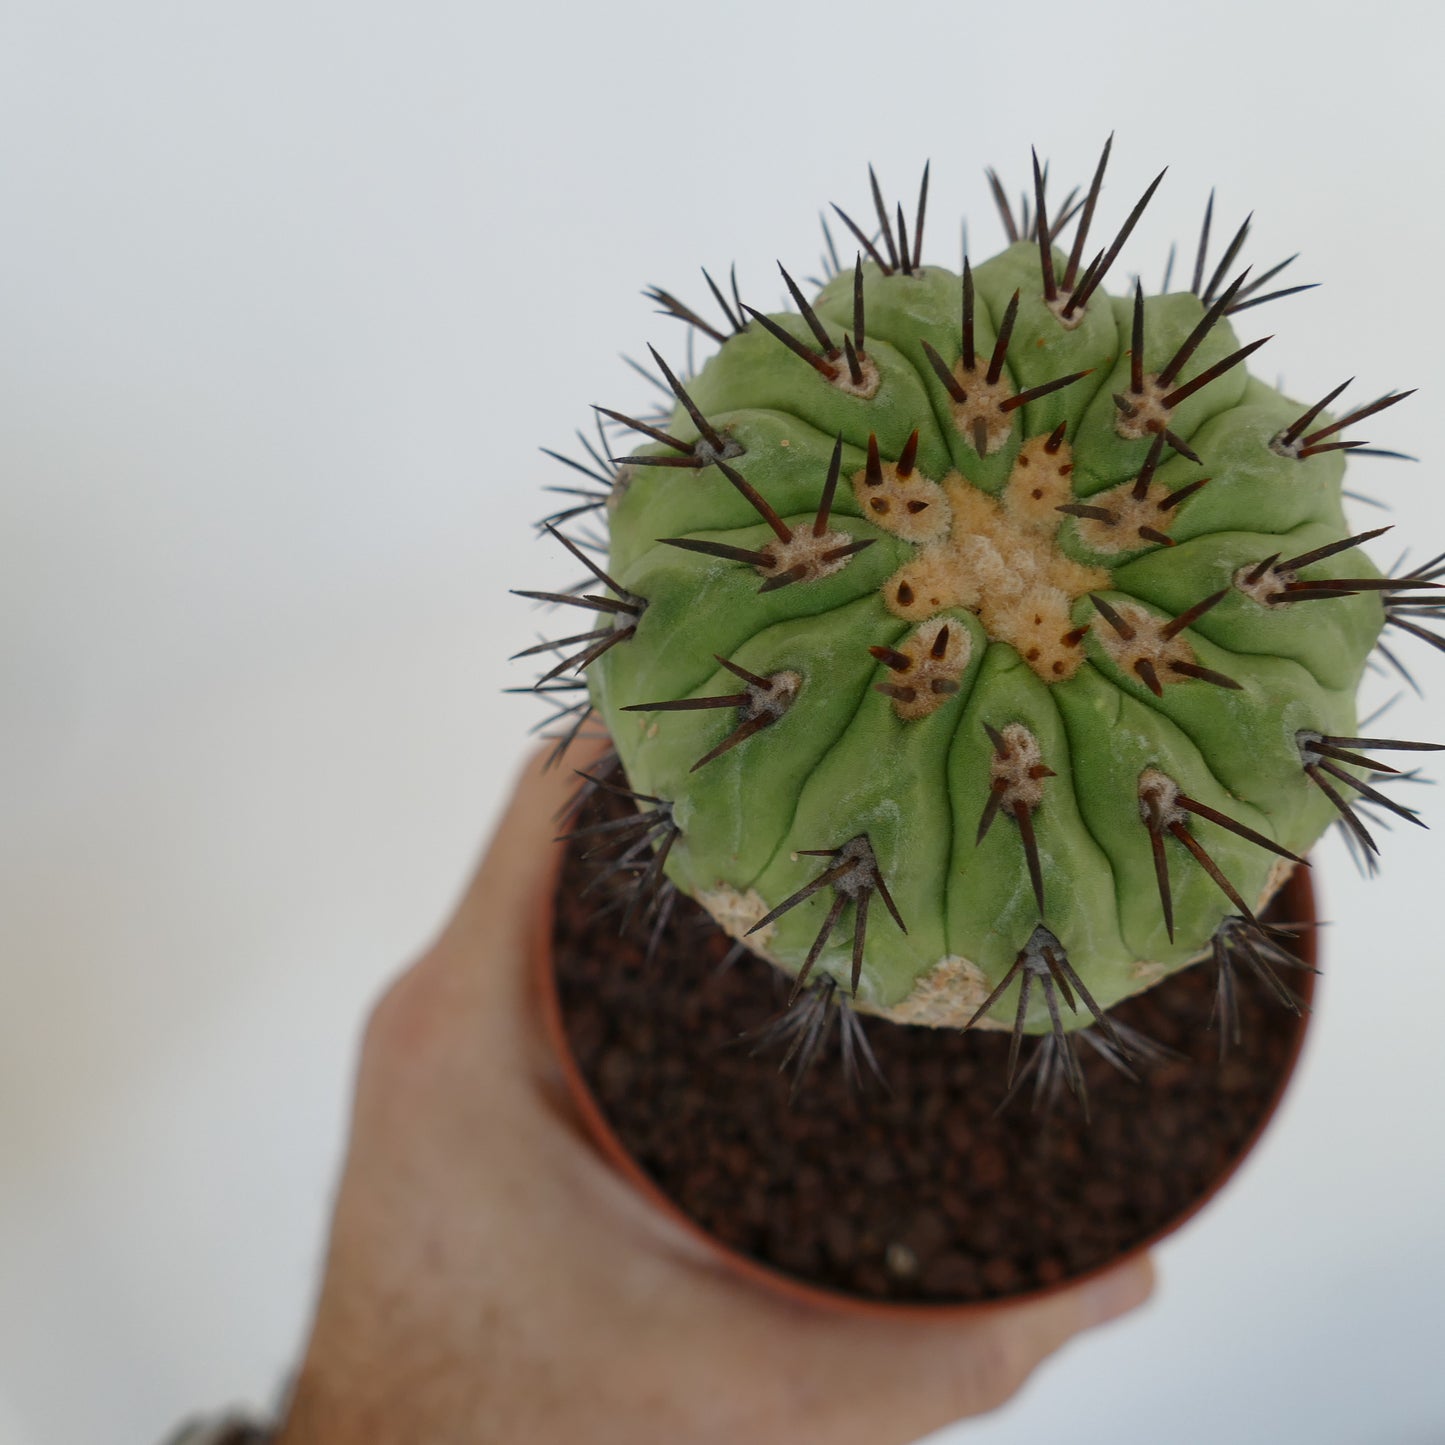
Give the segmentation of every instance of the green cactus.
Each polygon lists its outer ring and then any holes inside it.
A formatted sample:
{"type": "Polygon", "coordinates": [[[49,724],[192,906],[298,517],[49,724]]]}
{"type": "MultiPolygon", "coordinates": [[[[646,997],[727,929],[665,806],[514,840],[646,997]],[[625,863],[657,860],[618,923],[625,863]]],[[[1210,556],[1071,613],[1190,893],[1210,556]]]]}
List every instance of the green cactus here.
{"type": "Polygon", "coordinates": [[[1122,1046],[1106,1010],[1194,960],[1243,956],[1269,973],[1277,941],[1254,915],[1335,818],[1373,850],[1358,803],[1413,816],[1374,785],[1389,770],[1361,751],[1428,746],[1356,736],[1355,690],[1384,624],[1427,633],[1434,570],[1384,579],[1348,533],[1340,500],[1347,427],[1401,398],[1395,393],[1338,419],[1294,401],[1248,374],[1231,318],[1284,292],[1262,290],[1279,269],[1229,280],[1245,227],[1206,283],[1208,218],[1190,289],[1113,297],[1101,285],[1158,179],[1107,248],[1085,265],[1108,148],[1085,198],[1065,216],[1050,217],[1041,170],[1021,221],[1001,202],[1011,246],[963,275],[920,263],[926,177],[912,234],[878,202],[878,241],[843,216],[861,250],[809,299],[784,271],[798,311],[765,316],[709,283],[727,322],[717,328],[662,290],[654,298],[720,346],[685,384],[654,354],[677,405],[655,423],[604,413],[647,440],[631,457],[592,456],[606,489],[556,517],[606,516],[606,567],[552,529],[593,576],[587,594],[525,594],[594,610],[595,626],[566,640],[539,687],[563,689],[574,724],[593,710],[608,730],[639,814],[617,831],[624,867],[693,896],[731,933],[804,984],[822,982],[861,1010],[916,1024],[1012,1027],[1052,1039],[1094,1024],[1122,1046]]]}

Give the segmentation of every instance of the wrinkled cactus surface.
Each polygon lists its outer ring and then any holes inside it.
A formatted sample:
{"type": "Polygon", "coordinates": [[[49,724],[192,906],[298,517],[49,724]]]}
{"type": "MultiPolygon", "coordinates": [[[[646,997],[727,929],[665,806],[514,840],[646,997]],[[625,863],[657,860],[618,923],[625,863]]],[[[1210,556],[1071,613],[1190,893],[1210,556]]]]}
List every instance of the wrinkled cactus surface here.
{"type": "Polygon", "coordinates": [[[1065,214],[1051,218],[1041,176],[1005,251],[960,273],[920,263],[921,203],[911,238],[901,211],[870,239],[849,221],[859,253],[811,294],[784,274],[797,309],[764,315],[713,289],[727,320],[715,327],[662,291],[658,300],[721,344],[685,381],[661,366],[677,405],[650,422],[609,413],[630,432],[606,464],[607,497],[574,509],[607,520],[607,558],[570,544],[591,575],[585,592],[555,595],[595,613],[542,686],[582,674],[639,810],[629,864],[692,895],[730,932],[803,983],[828,979],[859,1008],[906,1022],[961,1026],[975,1022],[1055,1035],[1102,1022],[1115,1002],[1234,942],[1268,957],[1274,942],[1253,916],[1329,824],[1340,818],[1372,848],[1358,805],[1382,798],[1370,749],[1421,746],[1357,737],[1356,688],[1385,623],[1433,602],[1431,572],[1384,579],[1359,548],[1341,505],[1345,429],[1398,397],[1344,414],[1293,400],[1249,373],[1251,305],[1271,299],[1229,251],[1209,281],[1203,239],[1192,286],[1153,295],[1103,284],[1118,247],[1087,247],[1103,164],[1091,190],[1065,214]]]}

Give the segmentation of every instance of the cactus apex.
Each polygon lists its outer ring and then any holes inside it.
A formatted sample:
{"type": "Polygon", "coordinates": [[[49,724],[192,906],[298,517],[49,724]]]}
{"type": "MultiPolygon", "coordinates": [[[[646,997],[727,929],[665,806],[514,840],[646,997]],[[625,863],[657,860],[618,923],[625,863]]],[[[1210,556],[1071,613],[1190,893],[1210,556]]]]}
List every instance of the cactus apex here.
{"type": "Polygon", "coordinates": [[[1399,456],[1348,435],[1412,395],[1398,389],[1334,415],[1348,381],[1304,405],[1248,374],[1250,359],[1269,337],[1240,341],[1232,318],[1310,286],[1274,284],[1295,257],[1264,268],[1247,264],[1248,215],[1213,256],[1214,194],[1207,201],[1186,287],[1149,294],[1140,280],[1112,297],[1105,284],[1165,173],[1155,175],[1102,247],[1093,235],[1114,137],[1107,139],[1087,187],[1051,199],[1047,163],[1031,152],[1031,184],[1016,206],[993,170],[987,173],[1009,248],[956,274],[922,262],[930,167],[908,215],[869,168],[870,223],[832,207],[857,249],[846,266],[825,217],[822,285],[777,263],[792,311],[766,312],[706,271],[707,315],[657,285],[643,293],[689,330],[689,364],[679,372],[649,347],[663,415],[597,407],[598,443],[579,433],[584,459],[548,452],[583,479],[541,529],[587,572],[579,587],[517,595],[590,613],[588,626],[522,648],[545,664],[534,688],[553,706],[554,761],[595,720],[614,737],[620,768],[583,784],[628,802],[624,818],[573,826],[568,836],[632,886],[623,922],[657,921],[681,889],[792,977],[785,1062],[807,1068],[826,1034],[855,1039],[856,1012],[1012,1030],[1007,1096],[1029,1076],[1083,1092],[1076,1035],[1126,1068],[1139,1046],[1112,1029],[1108,1009],[1168,973],[1212,957],[1221,1045],[1232,1034],[1237,974],[1247,971],[1284,1002],[1282,935],[1257,920],[1262,903],[1334,822],[1366,861],[1379,852],[1369,823],[1381,813],[1422,821],[1384,788],[1412,777],[1371,754],[1443,746],[1361,736],[1353,695],[1374,654],[1417,686],[1392,644],[1410,637],[1445,653],[1445,553],[1412,570],[1382,573],[1361,550],[1389,529],[1344,526],[1342,471],[1349,455],[1399,456]],[[582,516],[607,522],[606,544],[560,530],[582,516]],[[867,928],[875,895],[898,926],[867,928]],[[1019,1064],[1024,1033],[1043,1040],[1026,1067],[1019,1064]],[[717,353],[693,367],[694,338],[717,353]]]}

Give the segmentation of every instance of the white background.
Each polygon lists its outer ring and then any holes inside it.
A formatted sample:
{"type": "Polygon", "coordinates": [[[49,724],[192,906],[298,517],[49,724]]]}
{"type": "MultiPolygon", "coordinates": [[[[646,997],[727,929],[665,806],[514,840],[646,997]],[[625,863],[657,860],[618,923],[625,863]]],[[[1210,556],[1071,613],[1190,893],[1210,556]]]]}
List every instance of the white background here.
{"type": "MultiPolygon", "coordinates": [[[[1105,134],[1118,131],[1099,227],[1110,228],[1162,164],[1171,172],[1124,259],[1157,286],[1168,239],[1193,237],[1209,186],[1219,186],[1218,235],[1255,209],[1249,257],[1265,264],[1301,249],[1296,275],[1324,287],[1239,317],[1244,338],[1277,330],[1258,368],[1311,400],[1350,374],[1360,402],[1398,385],[1422,392],[1363,433],[1423,462],[1360,461],[1352,483],[1383,499],[1416,558],[1445,546],[1439,281],[1440,22],[1426,5],[859,5],[534,5],[10,0],[0,24],[0,839],[3,861],[0,1039],[0,1435],[8,1445],[145,1444],[193,1406],[268,1401],[296,1352],[313,1288],[359,1023],[376,989],[430,934],[469,868],[538,715],[504,658],[535,637],[538,617],[506,588],[555,585],[559,563],[528,529],[563,472],[535,448],[565,448],[594,401],[636,410],[648,393],[616,357],[653,342],[680,356],[683,332],[637,295],[646,281],[702,297],[697,267],[738,264],[746,293],[779,303],[774,260],[814,270],[824,202],[864,210],[868,160],[894,193],[910,193],[926,157],[935,169],[926,257],[955,266],[962,209],[978,256],[999,243],[981,171],[993,163],[1022,186],[1033,141],[1062,177],[1086,179],[1105,134]]],[[[1322,1008],[1298,1086],[1267,1144],[1215,1209],[1160,1252],[1163,1285],[1145,1314],[1069,1348],[1000,1416],[959,1429],[958,1441],[1421,1443],[1445,1438],[1439,1303],[1445,1293],[1440,836],[1395,828],[1381,879],[1362,884],[1335,841],[1318,858],[1330,930],[1322,1008]]],[[[1390,717],[1397,736],[1444,736],[1445,658],[1408,648],[1432,704],[1405,699],[1390,717]]]]}

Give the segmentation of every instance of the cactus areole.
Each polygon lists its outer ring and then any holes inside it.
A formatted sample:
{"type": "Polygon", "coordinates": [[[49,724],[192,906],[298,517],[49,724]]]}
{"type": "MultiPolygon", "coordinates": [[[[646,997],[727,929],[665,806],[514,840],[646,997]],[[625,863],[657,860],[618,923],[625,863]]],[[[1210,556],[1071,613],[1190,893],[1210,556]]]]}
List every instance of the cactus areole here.
{"type": "Polygon", "coordinates": [[[639,812],[620,831],[620,864],[648,886],[689,893],[730,933],[799,982],[901,1023],[1009,1028],[1063,1042],[1078,1027],[1109,1029],[1110,1006],[1192,963],[1239,947],[1266,958],[1275,944],[1254,915],[1333,820],[1368,850],[1371,806],[1414,817],[1378,788],[1396,772],[1365,753],[1428,745],[1357,736],[1356,687],[1386,624],[1429,634],[1434,570],[1382,578],[1344,518],[1341,486],[1350,428],[1400,396],[1337,414],[1291,399],[1249,373],[1251,307],[1282,293],[1236,261],[1244,228],[1211,269],[1207,221],[1189,286],[1111,294],[1103,282],[1154,185],[1109,244],[1088,245],[1104,162],[1086,194],[1051,211],[1040,171],[1020,219],[998,192],[1012,245],[961,273],[920,263],[924,190],[911,226],[879,203],[876,239],[846,216],[848,257],[811,296],[784,271],[797,310],[765,315],[709,281],[724,319],[714,324],[661,290],[654,299],[718,346],[685,380],[655,354],[670,404],[651,421],[605,412],[620,427],[593,456],[604,489],[550,520],[548,530],[590,574],[585,588],[533,597],[591,610],[587,632],[557,641],[541,691],[561,690],[573,728],[592,713],[611,736],[621,770],[598,785],[628,790],[639,812]],[[558,530],[606,519],[606,561],[558,530]]]}

